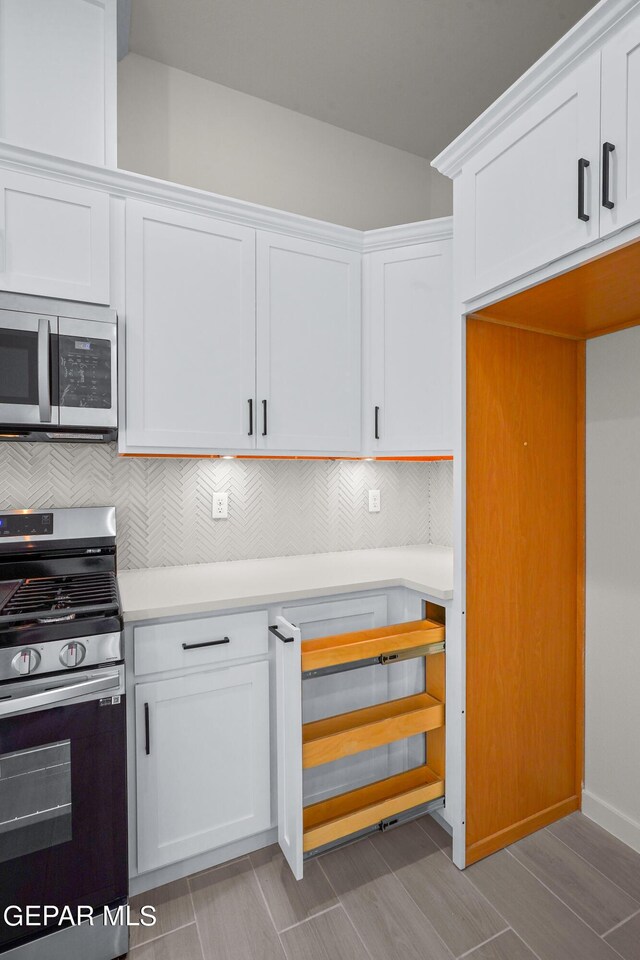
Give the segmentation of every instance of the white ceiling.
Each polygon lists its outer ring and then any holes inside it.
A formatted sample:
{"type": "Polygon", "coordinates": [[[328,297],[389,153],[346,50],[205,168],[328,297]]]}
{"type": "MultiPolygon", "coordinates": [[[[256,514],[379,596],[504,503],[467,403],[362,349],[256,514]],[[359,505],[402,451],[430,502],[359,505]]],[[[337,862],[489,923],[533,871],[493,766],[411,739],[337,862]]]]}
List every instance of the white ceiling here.
{"type": "Polygon", "coordinates": [[[432,159],[587,11],[595,5],[593,0],[133,0],[129,49],[134,52],[401,149],[432,159]]]}

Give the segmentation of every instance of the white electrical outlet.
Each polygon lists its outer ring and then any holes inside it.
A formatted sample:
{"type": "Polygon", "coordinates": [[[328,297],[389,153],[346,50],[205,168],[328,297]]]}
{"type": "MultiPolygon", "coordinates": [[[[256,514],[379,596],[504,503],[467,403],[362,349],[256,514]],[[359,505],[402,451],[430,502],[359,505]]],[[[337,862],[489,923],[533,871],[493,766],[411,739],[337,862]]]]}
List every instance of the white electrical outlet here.
{"type": "Polygon", "coordinates": [[[368,490],[368,506],[369,512],[380,512],[381,506],[381,501],[380,490],[368,490]]]}
{"type": "Polygon", "coordinates": [[[213,519],[228,519],[228,494],[225,492],[214,492],[212,498],[212,515],[213,519]]]}

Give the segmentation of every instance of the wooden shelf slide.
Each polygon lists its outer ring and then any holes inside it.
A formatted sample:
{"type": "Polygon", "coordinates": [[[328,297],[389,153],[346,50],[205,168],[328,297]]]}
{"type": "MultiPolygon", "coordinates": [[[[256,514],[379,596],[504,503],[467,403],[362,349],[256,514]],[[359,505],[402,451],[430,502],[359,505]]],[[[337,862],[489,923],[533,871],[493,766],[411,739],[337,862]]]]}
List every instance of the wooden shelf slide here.
{"type": "Polygon", "coordinates": [[[384,654],[397,653],[430,644],[442,642],[445,638],[445,628],[443,624],[430,619],[425,619],[350,633],[327,636],[303,642],[301,648],[301,665],[303,673],[324,668],[351,663],[376,657],[384,654]]]}
{"type": "Polygon", "coordinates": [[[444,780],[426,766],[422,766],[309,806],[304,809],[303,850],[307,852],[357,832],[404,811],[444,796],[444,780]]]}
{"type": "Polygon", "coordinates": [[[303,767],[307,768],[334,761],[340,758],[441,727],[444,723],[444,704],[425,692],[303,724],[303,767]]]}

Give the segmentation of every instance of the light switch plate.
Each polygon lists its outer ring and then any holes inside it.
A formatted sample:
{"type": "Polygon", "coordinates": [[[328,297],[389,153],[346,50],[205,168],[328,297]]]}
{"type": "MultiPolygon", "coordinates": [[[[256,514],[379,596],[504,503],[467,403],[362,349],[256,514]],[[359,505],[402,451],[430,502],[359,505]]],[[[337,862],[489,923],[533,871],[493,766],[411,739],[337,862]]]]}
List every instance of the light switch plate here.
{"type": "Polygon", "coordinates": [[[214,492],[212,496],[212,519],[228,519],[228,494],[225,492],[214,492]]]}
{"type": "Polygon", "coordinates": [[[368,508],[370,513],[376,512],[380,512],[381,506],[381,501],[380,490],[368,490],[368,508]]]}

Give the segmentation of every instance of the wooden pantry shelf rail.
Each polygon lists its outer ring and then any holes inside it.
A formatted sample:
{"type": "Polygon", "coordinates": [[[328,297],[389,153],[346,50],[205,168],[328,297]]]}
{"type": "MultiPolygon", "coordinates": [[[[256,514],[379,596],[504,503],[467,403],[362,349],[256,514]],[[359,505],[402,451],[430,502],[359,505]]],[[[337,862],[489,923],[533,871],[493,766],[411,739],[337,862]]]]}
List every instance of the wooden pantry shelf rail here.
{"type": "Polygon", "coordinates": [[[309,806],[304,809],[303,822],[303,848],[305,853],[375,825],[381,821],[444,796],[444,779],[426,765],[419,767],[309,806]]]}
{"type": "Polygon", "coordinates": [[[421,647],[444,642],[445,636],[445,626],[433,620],[425,619],[351,633],[332,635],[305,641],[301,644],[301,667],[303,673],[356,662],[386,655],[400,654],[421,647]]]}
{"type": "Polygon", "coordinates": [[[444,723],[444,703],[427,693],[421,693],[303,724],[302,737],[303,768],[310,768],[389,743],[442,727],[444,723]]]}

